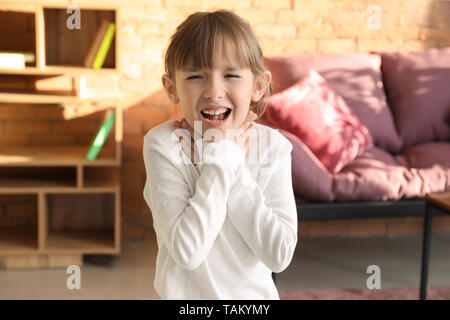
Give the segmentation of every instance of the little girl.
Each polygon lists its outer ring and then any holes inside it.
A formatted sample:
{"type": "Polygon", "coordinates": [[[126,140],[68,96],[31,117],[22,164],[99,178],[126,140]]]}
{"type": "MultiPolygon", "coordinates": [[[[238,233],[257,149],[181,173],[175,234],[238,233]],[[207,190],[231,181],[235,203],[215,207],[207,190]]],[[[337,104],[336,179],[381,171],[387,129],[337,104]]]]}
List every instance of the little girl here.
{"type": "Polygon", "coordinates": [[[165,56],[165,73],[161,79],[166,92],[173,103],[180,105],[184,118],[181,122],[171,120],[154,127],[145,135],[143,153],[147,177],[144,189],[144,197],[152,213],[158,248],[154,287],[162,299],[280,299],[271,276],[272,272],[281,272],[290,264],[297,241],[297,215],[291,177],[291,143],[277,130],[252,122],[265,112],[265,98],[271,94],[271,74],[262,65],[262,52],[248,23],[231,11],[219,10],[214,12],[198,12],[190,15],[177,29],[171,38],[165,56]]]}

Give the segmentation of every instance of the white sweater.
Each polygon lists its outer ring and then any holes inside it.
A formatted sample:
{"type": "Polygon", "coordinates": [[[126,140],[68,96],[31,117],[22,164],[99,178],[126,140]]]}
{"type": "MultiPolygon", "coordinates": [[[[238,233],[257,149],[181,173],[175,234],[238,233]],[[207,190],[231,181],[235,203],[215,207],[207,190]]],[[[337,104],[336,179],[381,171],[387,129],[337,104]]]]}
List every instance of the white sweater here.
{"type": "Polygon", "coordinates": [[[297,215],[291,175],[291,156],[292,144],[278,131],[255,122],[256,134],[245,157],[243,149],[230,141],[207,142],[203,147],[201,161],[196,167],[182,150],[174,131],[172,119],[151,129],[144,137],[143,154],[147,177],[144,189],[144,197],[153,215],[153,223],[157,237],[158,251],[154,287],[162,299],[279,299],[278,292],[271,277],[271,272],[281,272],[290,264],[297,241],[297,215]]]}

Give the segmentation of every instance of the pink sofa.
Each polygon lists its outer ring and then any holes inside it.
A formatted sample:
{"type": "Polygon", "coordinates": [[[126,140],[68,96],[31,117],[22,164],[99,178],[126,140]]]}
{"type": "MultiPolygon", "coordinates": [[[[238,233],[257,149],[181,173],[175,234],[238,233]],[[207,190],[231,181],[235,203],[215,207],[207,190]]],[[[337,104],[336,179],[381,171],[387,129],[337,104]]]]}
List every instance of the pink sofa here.
{"type": "MultiPolygon", "coordinates": [[[[292,160],[293,185],[296,197],[307,202],[318,203],[366,201],[395,201],[403,199],[423,198],[426,193],[442,192],[450,190],[450,48],[435,48],[422,51],[410,52],[327,54],[303,54],[292,56],[264,57],[264,64],[272,72],[274,94],[282,92],[304,77],[312,70],[317,71],[334,91],[344,100],[353,113],[368,130],[374,143],[366,148],[337,172],[330,172],[301,139],[291,130],[285,130],[293,127],[281,122],[275,123],[272,117],[263,117],[259,122],[280,130],[293,143],[292,160]]],[[[266,114],[271,112],[269,104],[266,114]]]]}

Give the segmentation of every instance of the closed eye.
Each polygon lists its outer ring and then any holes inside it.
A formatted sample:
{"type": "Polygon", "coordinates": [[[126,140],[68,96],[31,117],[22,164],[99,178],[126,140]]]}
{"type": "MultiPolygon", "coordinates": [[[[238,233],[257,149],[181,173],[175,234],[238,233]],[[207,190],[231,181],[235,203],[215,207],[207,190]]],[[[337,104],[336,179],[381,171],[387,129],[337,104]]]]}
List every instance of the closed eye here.
{"type": "MultiPolygon", "coordinates": [[[[200,79],[201,77],[202,76],[194,75],[196,76],[191,76],[187,78],[187,80],[192,79],[200,79]]],[[[228,77],[239,78],[240,78],[240,76],[231,74],[229,74],[224,77],[230,78],[228,77]]]]}

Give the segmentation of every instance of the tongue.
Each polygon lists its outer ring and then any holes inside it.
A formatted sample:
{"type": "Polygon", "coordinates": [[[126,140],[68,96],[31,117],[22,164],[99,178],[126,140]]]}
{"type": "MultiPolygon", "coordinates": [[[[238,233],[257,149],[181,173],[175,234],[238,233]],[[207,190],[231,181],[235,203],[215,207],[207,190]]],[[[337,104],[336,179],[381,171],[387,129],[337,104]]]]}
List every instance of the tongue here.
{"type": "Polygon", "coordinates": [[[206,114],[206,117],[210,120],[223,120],[225,116],[225,113],[222,113],[218,115],[212,115],[206,114]]]}

